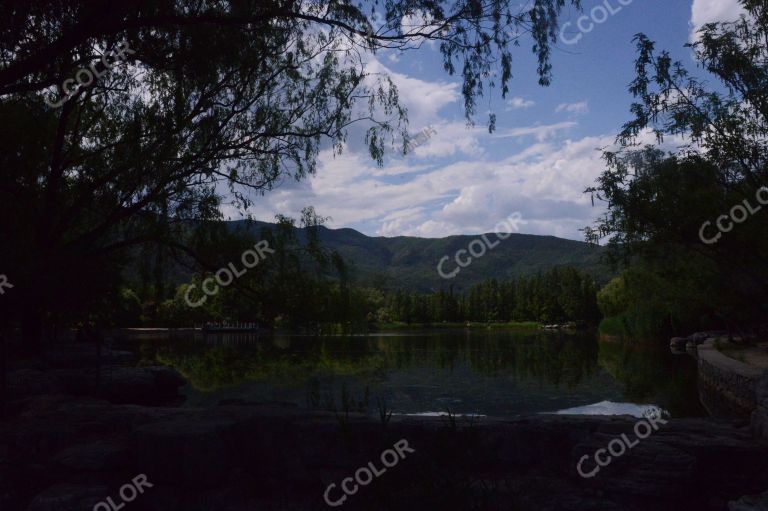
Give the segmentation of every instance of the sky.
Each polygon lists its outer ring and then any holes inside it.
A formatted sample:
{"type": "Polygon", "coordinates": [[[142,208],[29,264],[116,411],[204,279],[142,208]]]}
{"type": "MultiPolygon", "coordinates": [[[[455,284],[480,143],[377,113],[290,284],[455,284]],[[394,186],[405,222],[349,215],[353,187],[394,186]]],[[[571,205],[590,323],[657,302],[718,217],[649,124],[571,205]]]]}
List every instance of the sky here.
{"type": "MultiPolygon", "coordinates": [[[[247,213],[259,220],[273,221],[276,214],[298,217],[302,208],[312,205],[330,228],[350,227],[372,236],[414,236],[435,238],[453,235],[493,232],[496,225],[518,212],[522,218],[519,232],[583,240],[582,228],[593,223],[603,210],[584,193],[604,169],[600,150],[611,146],[623,123],[630,120],[629,106],[633,100],[627,89],[634,76],[634,34],[642,32],[657,42],[657,48],[668,50],[674,58],[695,68],[690,49],[684,47],[703,23],[736,19],[741,12],[738,0],[582,0],[583,12],[571,8],[564,13],[562,36],[553,51],[553,83],[548,87],[539,86],[530,41],[524,41],[513,51],[513,77],[506,100],[497,91],[477,103],[497,114],[497,131],[489,135],[486,112],[479,108],[475,127],[466,126],[460,78],[449,76],[442,68],[440,52],[430,44],[411,52],[379,52],[366,63],[371,72],[386,72],[398,87],[402,103],[407,107],[411,137],[428,128],[434,131],[406,157],[392,152],[380,167],[371,159],[362,143],[362,131],[352,130],[343,153],[334,155],[330,148],[320,151],[316,175],[299,182],[288,180],[258,198],[247,213]],[[579,29],[578,18],[594,12],[594,20],[584,20],[579,29]]],[[[233,207],[225,206],[223,211],[230,220],[243,217],[233,207]]]]}

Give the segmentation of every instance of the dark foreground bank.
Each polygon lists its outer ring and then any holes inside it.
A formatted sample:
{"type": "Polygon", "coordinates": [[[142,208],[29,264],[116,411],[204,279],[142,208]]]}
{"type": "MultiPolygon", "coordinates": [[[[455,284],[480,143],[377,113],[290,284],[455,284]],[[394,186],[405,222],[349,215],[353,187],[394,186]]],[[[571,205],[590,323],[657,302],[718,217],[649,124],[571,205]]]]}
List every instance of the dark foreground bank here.
{"type": "Polygon", "coordinates": [[[768,490],[768,445],[753,438],[746,423],[700,419],[673,419],[657,422],[628,417],[599,417],[540,415],[512,419],[449,417],[375,417],[311,412],[288,406],[240,403],[204,408],[176,408],[176,391],[183,382],[168,368],[130,368],[125,354],[108,354],[116,364],[100,368],[109,384],[99,386],[99,395],[89,395],[88,376],[76,368],[78,356],[71,348],[48,355],[60,368],[28,369],[14,375],[18,400],[13,403],[12,416],[0,425],[0,509],[16,511],[225,511],[353,509],[376,510],[475,509],[598,510],[761,509],[743,496],[768,490]]]}
{"type": "Polygon", "coordinates": [[[471,424],[467,418],[392,418],[388,423],[356,415],[344,418],[270,406],[223,406],[213,409],[188,409],[115,405],[96,399],[49,396],[36,398],[22,415],[3,425],[0,452],[0,493],[4,510],[55,511],[90,510],[109,497],[118,509],[122,497],[131,497],[129,509],[139,511],[327,509],[344,498],[344,509],[535,509],[570,510],[725,509],[729,501],[768,489],[768,447],[754,442],[748,432],[731,424],[698,419],[670,420],[646,438],[638,441],[635,418],[539,416],[509,420],[484,418],[471,424]],[[627,450],[590,478],[580,476],[576,466],[583,458],[582,473],[590,474],[595,469],[594,453],[624,435],[632,448],[622,449],[615,441],[610,451],[627,450]],[[147,480],[139,493],[123,487],[143,474],[147,480]],[[383,455],[389,449],[400,456],[383,455]]]}

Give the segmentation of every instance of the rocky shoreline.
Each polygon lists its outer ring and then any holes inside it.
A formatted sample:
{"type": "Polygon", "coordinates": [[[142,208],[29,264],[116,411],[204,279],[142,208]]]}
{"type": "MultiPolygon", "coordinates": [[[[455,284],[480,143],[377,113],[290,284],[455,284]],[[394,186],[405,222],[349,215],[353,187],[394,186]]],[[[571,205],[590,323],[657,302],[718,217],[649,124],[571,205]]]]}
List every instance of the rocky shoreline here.
{"type": "MultiPolygon", "coordinates": [[[[748,428],[734,420],[672,419],[591,478],[579,476],[577,464],[622,435],[632,435],[637,418],[539,415],[511,419],[489,418],[477,419],[397,416],[385,421],[360,415],[339,416],[305,411],[289,406],[247,404],[202,408],[174,407],[182,379],[169,368],[130,367],[130,356],[114,352],[121,363],[112,368],[114,376],[98,396],[88,396],[88,384],[75,385],[63,366],[52,370],[54,378],[34,388],[58,391],[42,395],[28,395],[15,403],[16,414],[0,426],[0,509],[27,511],[89,511],[109,497],[117,500],[126,484],[143,474],[150,485],[124,511],[228,511],[329,509],[322,496],[329,484],[340,482],[403,438],[416,451],[380,478],[351,495],[344,504],[344,509],[460,509],[615,510],[730,509],[734,511],[758,510],[759,494],[768,487],[768,444],[755,439],[748,428]]],[[[66,354],[50,357],[65,366],[66,354]]]]}
{"type": "Polygon", "coordinates": [[[2,427],[0,454],[3,508],[36,511],[88,510],[138,474],[145,474],[154,487],[130,509],[166,511],[194,509],[203,501],[220,503],[213,509],[232,510],[273,509],[324,509],[323,490],[377,457],[397,439],[406,439],[414,451],[401,465],[344,505],[352,509],[425,509],[437,504],[434,492],[450,492],[452,487],[464,490],[451,498],[469,503],[487,499],[486,509],[507,509],[512,502],[522,509],[631,509],[722,509],[746,493],[756,494],[768,487],[768,446],[754,441],[748,430],[727,422],[692,419],[672,420],[591,479],[579,477],[576,464],[623,434],[631,434],[637,419],[622,417],[593,417],[542,415],[510,420],[487,418],[471,425],[461,421],[454,427],[439,419],[397,417],[385,426],[370,417],[351,416],[342,425],[333,415],[272,406],[248,405],[200,409],[114,405],[102,400],[45,395],[32,401],[28,410],[2,427]],[[382,499],[397,506],[381,506],[382,499]]]}
{"type": "Polygon", "coordinates": [[[48,347],[40,361],[21,365],[12,369],[8,374],[8,392],[11,397],[11,413],[25,407],[30,399],[37,396],[61,394],[102,398],[114,404],[126,403],[150,406],[172,405],[181,403],[183,399],[179,394],[179,388],[186,384],[183,377],[171,368],[164,366],[137,366],[136,356],[129,352],[104,349],[99,350],[93,345],[81,343],[66,343],[48,347]]]}

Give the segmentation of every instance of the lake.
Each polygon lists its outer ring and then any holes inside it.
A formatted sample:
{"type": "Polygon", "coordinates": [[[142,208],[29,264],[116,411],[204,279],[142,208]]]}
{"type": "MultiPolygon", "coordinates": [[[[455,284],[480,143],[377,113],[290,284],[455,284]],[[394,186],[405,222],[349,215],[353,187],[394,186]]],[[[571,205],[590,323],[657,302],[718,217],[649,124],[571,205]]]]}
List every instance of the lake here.
{"type": "Polygon", "coordinates": [[[687,355],[674,355],[666,349],[598,339],[596,333],[534,332],[455,329],[339,337],[259,336],[251,333],[134,335],[119,342],[119,347],[137,352],[145,363],[163,363],[175,367],[189,381],[184,390],[187,406],[215,406],[224,402],[290,403],[303,408],[368,413],[377,416],[381,407],[399,414],[469,414],[503,416],[537,413],[629,414],[639,416],[658,407],[671,417],[706,416],[698,398],[695,360],[687,355]]]}

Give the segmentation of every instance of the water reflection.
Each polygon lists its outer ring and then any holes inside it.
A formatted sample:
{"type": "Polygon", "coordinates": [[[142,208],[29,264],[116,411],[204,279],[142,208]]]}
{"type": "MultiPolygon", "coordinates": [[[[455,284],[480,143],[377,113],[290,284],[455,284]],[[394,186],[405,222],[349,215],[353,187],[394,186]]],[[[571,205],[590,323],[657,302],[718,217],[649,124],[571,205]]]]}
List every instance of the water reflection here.
{"type": "Polygon", "coordinates": [[[555,412],[556,414],[569,415],[627,415],[639,418],[646,417],[650,415],[661,417],[669,415],[669,414],[657,406],[648,404],[640,405],[632,403],[619,403],[608,401],[601,401],[601,402],[588,405],[575,407],[555,412]]]}
{"type": "Polygon", "coordinates": [[[634,403],[654,403],[669,411],[673,417],[691,417],[707,415],[699,400],[697,386],[697,369],[695,359],[687,354],[672,354],[664,344],[651,345],[616,341],[600,341],[598,364],[621,386],[626,401],[634,403]]]}
{"type": "Polygon", "coordinates": [[[696,394],[695,363],[664,352],[636,349],[623,344],[598,342],[592,334],[562,334],[456,330],[424,333],[326,338],[274,336],[232,333],[204,336],[191,334],[126,342],[148,361],[158,361],[176,367],[191,383],[186,391],[189,406],[213,406],[222,401],[285,402],[304,407],[368,412],[376,415],[381,405],[399,414],[444,413],[508,416],[524,413],[554,412],[601,402],[648,404],[662,407],[674,416],[703,414],[688,399],[696,394]]]}

